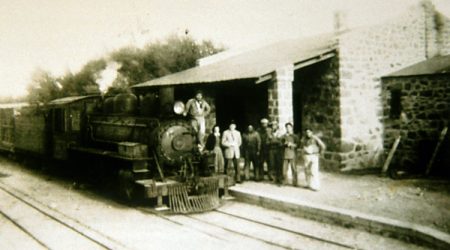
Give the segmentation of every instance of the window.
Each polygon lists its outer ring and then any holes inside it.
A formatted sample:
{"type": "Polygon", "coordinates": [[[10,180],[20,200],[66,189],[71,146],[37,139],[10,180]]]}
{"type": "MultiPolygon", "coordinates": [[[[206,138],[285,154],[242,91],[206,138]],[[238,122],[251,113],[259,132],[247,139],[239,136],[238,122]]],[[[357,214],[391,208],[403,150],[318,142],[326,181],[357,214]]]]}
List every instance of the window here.
{"type": "Polygon", "coordinates": [[[399,89],[393,89],[395,90],[391,90],[390,109],[390,118],[395,119],[401,118],[400,117],[402,111],[401,98],[401,90],[399,89]]]}
{"type": "Polygon", "coordinates": [[[57,132],[64,132],[65,130],[65,114],[64,109],[60,108],[58,109],[54,109],[54,131],[57,132]]]}

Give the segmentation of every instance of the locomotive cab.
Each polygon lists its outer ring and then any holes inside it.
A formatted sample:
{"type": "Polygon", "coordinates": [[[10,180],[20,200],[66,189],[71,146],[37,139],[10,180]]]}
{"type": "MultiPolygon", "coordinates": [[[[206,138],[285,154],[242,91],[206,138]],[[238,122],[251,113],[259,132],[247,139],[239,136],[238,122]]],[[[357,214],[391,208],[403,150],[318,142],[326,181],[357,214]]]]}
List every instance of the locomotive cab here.
{"type": "Polygon", "coordinates": [[[62,160],[68,160],[68,151],[71,145],[78,145],[82,144],[86,133],[86,115],[93,112],[98,104],[101,96],[94,95],[92,96],[83,96],[69,97],[53,100],[47,106],[47,146],[50,154],[53,159],[62,160]]]}

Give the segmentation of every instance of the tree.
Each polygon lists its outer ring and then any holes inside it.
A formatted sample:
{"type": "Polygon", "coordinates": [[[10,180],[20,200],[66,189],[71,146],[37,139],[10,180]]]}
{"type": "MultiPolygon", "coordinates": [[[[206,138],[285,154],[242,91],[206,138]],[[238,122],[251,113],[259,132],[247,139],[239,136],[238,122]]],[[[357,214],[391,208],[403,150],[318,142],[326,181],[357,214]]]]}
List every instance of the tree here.
{"type": "Polygon", "coordinates": [[[82,68],[80,72],[74,74],[71,72],[67,72],[64,76],[59,79],[62,86],[61,93],[62,91],[62,96],[71,96],[86,95],[90,94],[99,93],[98,85],[96,81],[100,72],[106,68],[106,60],[102,58],[90,61],[82,68]]]}
{"type": "Polygon", "coordinates": [[[41,69],[36,69],[32,74],[31,82],[27,88],[28,94],[27,98],[29,103],[47,103],[52,100],[58,98],[60,95],[60,88],[56,78],[51,75],[51,73],[41,69]]]}
{"type": "Polygon", "coordinates": [[[123,65],[119,69],[120,74],[126,78],[129,85],[130,86],[169,74],[177,72],[196,66],[196,61],[200,58],[222,51],[224,49],[216,46],[210,41],[204,41],[197,43],[191,36],[178,36],[172,35],[163,42],[157,42],[148,44],[142,49],[131,47],[123,48],[111,54],[111,59],[123,65]]]}
{"type": "Polygon", "coordinates": [[[149,78],[151,73],[146,70],[144,65],[148,65],[148,63],[153,64],[156,62],[151,58],[146,58],[146,55],[143,55],[142,50],[138,48],[134,47],[126,47],[118,50],[110,54],[110,59],[120,64],[121,65],[118,71],[125,79],[131,85],[144,81],[149,78]]]}
{"type": "Polygon", "coordinates": [[[102,80],[102,73],[107,70],[112,70],[108,67],[111,63],[120,65],[112,71],[117,71],[116,80],[111,80],[112,90],[107,92],[113,93],[122,92],[130,86],[169,74],[184,70],[195,66],[198,59],[221,51],[224,49],[215,46],[211,41],[196,42],[191,36],[179,36],[173,35],[161,42],[157,42],[151,43],[142,48],[130,46],[119,49],[110,53],[103,58],[89,61],[78,73],[68,72],[58,78],[53,77],[50,73],[42,70],[37,70],[33,75],[32,81],[28,90],[29,94],[28,99],[33,102],[45,102],[60,97],[84,95],[100,93],[98,82],[102,80]]]}

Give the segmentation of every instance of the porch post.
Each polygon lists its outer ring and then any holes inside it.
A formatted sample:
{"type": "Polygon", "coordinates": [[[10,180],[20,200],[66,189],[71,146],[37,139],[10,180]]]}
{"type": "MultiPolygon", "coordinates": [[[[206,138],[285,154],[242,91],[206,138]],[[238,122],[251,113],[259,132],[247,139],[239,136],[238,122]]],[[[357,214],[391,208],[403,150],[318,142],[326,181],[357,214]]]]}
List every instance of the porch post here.
{"type": "Polygon", "coordinates": [[[284,128],[284,124],[288,122],[293,122],[294,119],[293,114],[293,96],[292,83],[294,79],[294,69],[293,65],[286,65],[288,66],[281,67],[275,70],[272,77],[268,87],[268,106],[269,117],[271,121],[275,120],[279,122],[281,128],[284,128]]]}

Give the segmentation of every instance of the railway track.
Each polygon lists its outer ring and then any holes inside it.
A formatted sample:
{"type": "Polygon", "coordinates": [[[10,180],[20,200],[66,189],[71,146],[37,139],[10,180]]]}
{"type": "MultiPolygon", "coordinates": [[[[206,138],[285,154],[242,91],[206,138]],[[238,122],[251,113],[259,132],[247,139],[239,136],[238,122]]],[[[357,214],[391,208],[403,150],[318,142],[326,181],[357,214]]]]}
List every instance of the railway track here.
{"type": "Polygon", "coordinates": [[[286,228],[276,224],[263,221],[258,219],[240,215],[220,208],[209,212],[198,214],[171,215],[161,213],[149,208],[139,207],[138,209],[143,212],[158,216],[163,219],[171,222],[175,224],[187,227],[213,237],[232,243],[238,243],[247,248],[260,247],[274,249],[359,249],[356,246],[325,238],[306,232],[307,229],[303,231],[286,228]]]}
{"type": "Polygon", "coordinates": [[[20,244],[30,245],[42,249],[128,249],[127,247],[107,236],[54,209],[51,207],[36,200],[24,193],[10,186],[0,182],[0,217],[3,217],[5,221],[9,222],[10,231],[15,231],[15,236],[29,242],[20,242],[20,244]]]}
{"type": "Polygon", "coordinates": [[[27,247],[20,245],[20,249],[147,249],[150,245],[156,248],[177,249],[182,248],[197,249],[201,248],[212,249],[224,248],[229,249],[423,249],[412,245],[365,232],[360,232],[355,229],[343,228],[292,216],[286,214],[239,202],[227,201],[219,208],[208,212],[192,214],[167,214],[158,212],[144,205],[140,207],[133,206],[127,207],[120,204],[112,210],[103,204],[111,201],[98,200],[101,206],[90,206],[82,199],[73,197],[75,202],[79,202],[80,206],[91,207],[93,214],[85,218],[84,213],[57,210],[63,208],[68,208],[67,202],[72,202],[72,198],[52,206],[51,199],[66,200],[63,190],[54,193],[48,192],[59,189],[52,184],[32,181],[33,185],[18,185],[17,179],[9,179],[9,181],[0,181],[0,249],[15,249],[3,243],[5,235],[16,235],[20,233],[10,234],[2,232],[5,222],[22,234],[14,240],[28,239],[27,247]],[[28,189],[39,186],[48,193],[32,192],[28,189]],[[92,217],[100,220],[92,221],[92,217]]]}

